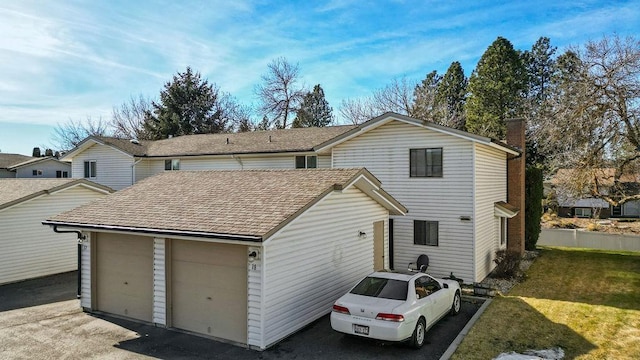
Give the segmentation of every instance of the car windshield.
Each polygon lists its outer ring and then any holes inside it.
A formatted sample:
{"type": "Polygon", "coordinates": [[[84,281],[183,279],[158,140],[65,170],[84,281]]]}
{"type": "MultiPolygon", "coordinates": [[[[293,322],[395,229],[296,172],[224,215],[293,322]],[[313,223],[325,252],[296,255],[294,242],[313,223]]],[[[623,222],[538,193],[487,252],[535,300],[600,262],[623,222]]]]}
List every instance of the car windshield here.
{"type": "Polygon", "coordinates": [[[350,293],[358,295],[368,296],[382,298],[397,300],[407,300],[408,281],[372,277],[366,277],[352,289],[350,293]]]}

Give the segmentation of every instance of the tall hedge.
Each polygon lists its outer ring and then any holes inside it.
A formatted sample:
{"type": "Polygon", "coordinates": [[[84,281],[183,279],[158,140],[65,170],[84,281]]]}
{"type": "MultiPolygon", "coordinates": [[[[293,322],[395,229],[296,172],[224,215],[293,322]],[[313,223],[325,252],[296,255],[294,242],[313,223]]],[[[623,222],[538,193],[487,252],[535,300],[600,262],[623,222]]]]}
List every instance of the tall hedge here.
{"type": "Polygon", "coordinates": [[[525,187],[525,201],[526,205],[525,212],[525,248],[528,250],[535,250],[541,228],[540,222],[543,211],[542,205],[543,193],[543,172],[540,168],[531,166],[526,168],[525,187]]]}

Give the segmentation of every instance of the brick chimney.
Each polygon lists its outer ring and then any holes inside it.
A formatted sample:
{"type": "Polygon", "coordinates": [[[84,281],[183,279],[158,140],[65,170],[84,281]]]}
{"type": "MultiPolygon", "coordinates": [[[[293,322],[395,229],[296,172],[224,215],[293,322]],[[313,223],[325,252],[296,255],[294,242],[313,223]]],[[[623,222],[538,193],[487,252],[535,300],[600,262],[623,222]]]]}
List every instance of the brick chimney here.
{"type": "Polygon", "coordinates": [[[512,205],[518,207],[520,210],[516,216],[508,220],[507,225],[507,246],[508,250],[512,250],[524,255],[525,245],[525,219],[524,215],[525,209],[525,119],[510,119],[506,121],[507,129],[507,136],[506,143],[512,147],[516,148],[522,152],[522,156],[514,157],[508,154],[507,167],[507,202],[512,205]]]}

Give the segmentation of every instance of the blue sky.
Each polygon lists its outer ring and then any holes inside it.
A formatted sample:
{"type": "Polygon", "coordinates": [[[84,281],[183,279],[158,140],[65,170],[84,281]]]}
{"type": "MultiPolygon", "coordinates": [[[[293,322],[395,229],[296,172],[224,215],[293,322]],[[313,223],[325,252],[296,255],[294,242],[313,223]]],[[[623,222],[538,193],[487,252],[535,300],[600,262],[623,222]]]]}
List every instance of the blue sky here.
{"type": "Polygon", "coordinates": [[[270,1],[54,1],[21,1],[2,1],[0,8],[0,152],[30,154],[34,146],[50,146],[54,127],[69,120],[83,120],[88,117],[110,119],[112,108],[139,94],[155,98],[172,75],[190,66],[244,104],[257,104],[254,89],[272,59],[282,56],[299,65],[303,82],[310,88],[320,83],[336,115],[342,99],[362,97],[400,77],[419,81],[432,69],[444,73],[452,61],[460,61],[468,76],[484,51],[499,36],[507,37],[518,49],[528,49],[541,36],[547,36],[560,50],[611,34],[640,36],[640,0],[622,1],[565,1],[551,0],[529,1],[363,1],[353,0],[276,2],[270,1]]]}

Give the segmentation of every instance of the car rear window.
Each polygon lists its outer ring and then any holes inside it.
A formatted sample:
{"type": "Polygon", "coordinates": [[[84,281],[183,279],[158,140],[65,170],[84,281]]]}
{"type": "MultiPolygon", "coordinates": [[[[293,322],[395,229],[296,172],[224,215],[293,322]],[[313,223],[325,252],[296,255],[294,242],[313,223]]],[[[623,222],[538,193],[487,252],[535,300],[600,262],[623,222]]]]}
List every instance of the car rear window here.
{"type": "Polygon", "coordinates": [[[382,298],[397,300],[407,300],[408,282],[406,281],[373,277],[366,277],[352,289],[350,293],[358,295],[368,296],[382,298]]]}

